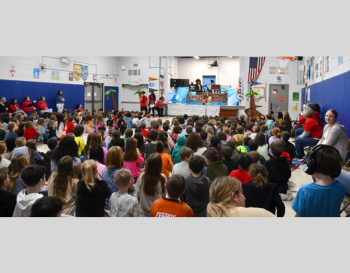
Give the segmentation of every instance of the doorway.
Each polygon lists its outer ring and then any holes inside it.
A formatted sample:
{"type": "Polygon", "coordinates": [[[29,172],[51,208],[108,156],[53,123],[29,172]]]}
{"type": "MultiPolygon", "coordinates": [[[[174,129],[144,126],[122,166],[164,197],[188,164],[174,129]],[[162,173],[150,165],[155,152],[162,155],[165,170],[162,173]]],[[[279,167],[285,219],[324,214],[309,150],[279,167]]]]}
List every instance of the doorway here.
{"type": "Polygon", "coordinates": [[[89,109],[93,114],[93,109],[99,110],[100,109],[104,109],[103,106],[103,100],[104,96],[103,91],[103,84],[99,83],[86,83],[88,82],[84,83],[85,89],[85,97],[84,101],[85,105],[85,109],[89,109]]]}
{"type": "Polygon", "coordinates": [[[274,113],[273,115],[276,120],[277,118],[277,113],[280,112],[288,111],[288,107],[289,89],[289,85],[287,84],[270,84],[269,87],[269,111],[273,111],[274,113]]]}
{"type": "Polygon", "coordinates": [[[209,88],[209,87],[211,83],[211,82],[209,81],[214,80],[215,85],[216,83],[216,76],[203,76],[203,88],[205,85],[206,89],[209,88]]]}

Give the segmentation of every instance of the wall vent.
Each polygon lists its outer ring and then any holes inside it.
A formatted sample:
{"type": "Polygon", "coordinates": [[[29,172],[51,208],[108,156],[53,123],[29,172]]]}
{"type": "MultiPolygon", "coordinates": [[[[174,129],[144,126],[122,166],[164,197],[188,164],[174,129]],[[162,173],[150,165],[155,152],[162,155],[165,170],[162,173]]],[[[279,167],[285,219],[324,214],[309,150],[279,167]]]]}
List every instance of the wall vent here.
{"type": "Polygon", "coordinates": [[[135,69],[133,70],[128,70],[128,76],[137,76],[141,75],[141,70],[139,69],[135,69]]]}
{"type": "Polygon", "coordinates": [[[136,63],[132,65],[135,67],[138,67],[138,64],[136,63]]]}

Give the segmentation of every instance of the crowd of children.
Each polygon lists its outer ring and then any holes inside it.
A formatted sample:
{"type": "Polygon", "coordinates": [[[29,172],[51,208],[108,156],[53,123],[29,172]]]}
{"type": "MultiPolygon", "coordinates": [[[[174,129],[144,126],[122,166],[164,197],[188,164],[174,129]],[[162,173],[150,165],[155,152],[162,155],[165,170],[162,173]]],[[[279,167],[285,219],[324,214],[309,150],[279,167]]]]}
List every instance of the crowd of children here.
{"type": "MultiPolygon", "coordinates": [[[[288,141],[293,131],[288,112],[278,116],[277,122],[270,113],[265,121],[243,116],[235,118],[204,116],[177,116],[171,120],[152,119],[149,113],[133,111],[84,111],[81,107],[74,111],[66,110],[61,113],[45,112],[41,117],[34,113],[25,118],[22,112],[13,117],[1,116],[0,131],[0,216],[15,217],[65,216],[88,217],[163,217],[274,216],[283,217],[285,213],[284,201],[292,201],[293,197],[289,184],[292,160],[295,156],[295,146],[288,141]],[[43,153],[37,152],[37,143],[46,143],[50,151],[43,153]],[[85,143],[83,135],[88,135],[85,143]]],[[[306,157],[314,163],[312,174],[317,182],[312,186],[305,185],[298,193],[292,207],[299,216],[339,216],[338,208],[345,194],[345,186],[334,179],[340,175],[342,160],[332,147],[325,146],[306,157]],[[327,207],[318,205],[327,201],[327,207]]]]}

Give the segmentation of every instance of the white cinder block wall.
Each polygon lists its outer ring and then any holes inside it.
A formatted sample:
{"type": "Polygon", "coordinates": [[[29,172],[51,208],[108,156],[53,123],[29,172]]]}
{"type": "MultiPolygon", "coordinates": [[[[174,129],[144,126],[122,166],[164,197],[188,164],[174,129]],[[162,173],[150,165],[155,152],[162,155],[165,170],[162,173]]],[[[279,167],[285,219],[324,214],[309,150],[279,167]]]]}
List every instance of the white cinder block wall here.
{"type": "Polygon", "coordinates": [[[49,56],[53,58],[38,56],[0,56],[0,79],[11,80],[30,81],[64,83],[82,85],[84,84],[83,79],[69,81],[69,72],[73,72],[74,63],[84,65],[88,65],[89,74],[87,82],[93,82],[93,74],[98,74],[97,81],[109,86],[116,86],[114,79],[117,73],[117,57],[99,57],[93,56],[89,57],[81,56],[65,56],[68,60],[67,64],[60,61],[61,56],[49,56]],[[45,67],[50,69],[40,71],[40,79],[33,79],[33,68],[40,68],[41,63],[44,63],[45,67]],[[60,80],[51,80],[51,70],[69,70],[67,71],[60,71],[60,80]],[[16,77],[9,77],[9,66],[11,65],[16,66],[16,77]],[[104,76],[107,74],[111,76],[108,77],[104,76]]]}
{"type": "MultiPolygon", "coordinates": [[[[277,84],[276,77],[279,75],[283,76],[283,84],[288,84],[289,86],[288,111],[292,119],[296,119],[301,110],[301,89],[305,86],[301,84],[297,84],[297,78],[298,68],[297,61],[288,63],[288,74],[282,74],[278,74],[279,60],[278,62],[277,56],[273,57],[269,56],[265,58],[265,63],[257,80],[256,81],[263,84],[255,87],[264,87],[266,81],[266,103],[264,98],[255,103],[263,107],[256,109],[263,114],[266,115],[270,110],[268,102],[269,102],[269,84],[277,84]],[[293,92],[299,92],[299,102],[293,101],[293,92]],[[276,67],[276,74],[269,74],[269,67],[276,67]],[[293,107],[298,103],[298,110],[293,112],[293,107]]],[[[240,77],[244,76],[245,94],[249,89],[248,83],[249,57],[240,57],[240,77]]],[[[250,108],[250,102],[246,97],[240,105],[250,108]]],[[[244,114],[241,110],[239,114],[244,114]]]]}

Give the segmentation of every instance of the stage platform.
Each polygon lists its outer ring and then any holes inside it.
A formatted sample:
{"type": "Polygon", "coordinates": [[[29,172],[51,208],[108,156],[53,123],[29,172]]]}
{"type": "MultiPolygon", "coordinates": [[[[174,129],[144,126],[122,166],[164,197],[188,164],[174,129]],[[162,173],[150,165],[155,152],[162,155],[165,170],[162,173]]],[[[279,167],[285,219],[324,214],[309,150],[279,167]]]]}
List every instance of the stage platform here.
{"type": "Polygon", "coordinates": [[[172,104],[167,104],[167,115],[171,116],[182,115],[186,114],[190,116],[194,115],[198,115],[200,116],[204,115],[211,116],[221,116],[219,117],[226,116],[228,119],[231,115],[232,116],[236,117],[238,115],[238,111],[240,110],[244,110],[246,108],[243,106],[231,106],[209,105],[193,105],[174,103],[170,103],[172,104]]]}

